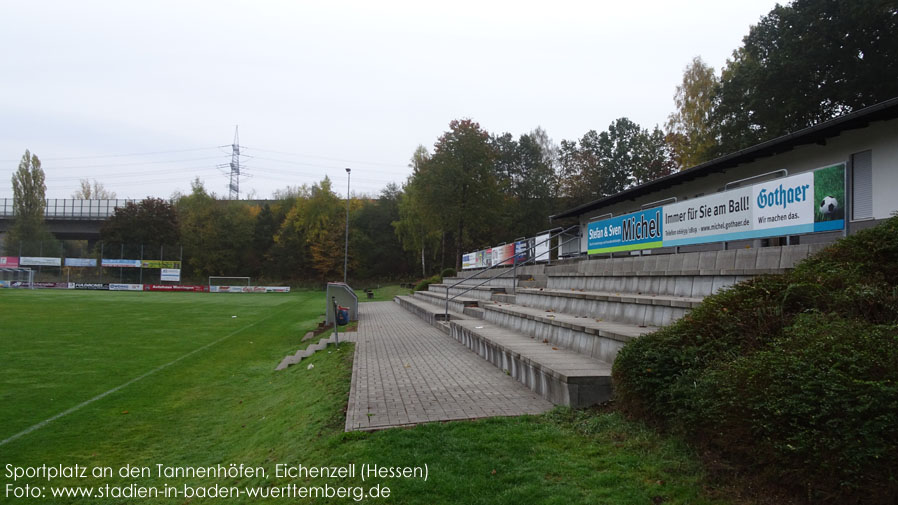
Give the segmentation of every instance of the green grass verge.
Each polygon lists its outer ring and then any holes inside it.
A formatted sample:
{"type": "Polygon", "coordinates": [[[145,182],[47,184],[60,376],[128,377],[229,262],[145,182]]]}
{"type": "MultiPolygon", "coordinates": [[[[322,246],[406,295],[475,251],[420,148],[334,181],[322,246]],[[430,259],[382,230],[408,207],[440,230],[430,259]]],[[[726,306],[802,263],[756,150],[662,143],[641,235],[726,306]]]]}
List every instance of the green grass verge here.
{"type": "MultiPolygon", "coordinates": [[[[321,313],[320,292],[279,295],[234,295],[28,291],[0,291],[0,344],[0,441],[123,384],[127,385],[0,447],[0,503],[256,503],[260,499],[238,498],[16,498],[7,494],[33,485],[50,494],[51,487],[78,486],[94,489],[132,484],[164,490],[166,486],[257,486],[268,490],[288,485],[389,486],[391,497],[367,502],[422,504],[428,503],[699,504],[724,503],[705,494],[701,467],[685,446],[613,414],[557,410],[545,415],[428,425],[370,433],[343,433],[343,423],[351,376],[352,344],[321,352],[284,371],[273,371],[280,358],[306,345],[299,338],[314,325],[321,313]],[[428,468],[428,479],[386,478],[291,479],[274,477],[275,465],[347,466],[367,464],[428,468]],[[155,476],[156,465],[200,467],[231,463],[263,467],[268,475],[230,478],[162,478],[155,476]],[[113,476],[104,478],[28,478],[13,482],[5,467],[73,466],[113,469],[113,476]],[[117,474],[125,465],[153,470],[150,477],[125,478],[117,474]]],[[[355,503],[348,498],[341,500],[311,499],[268,499],[276,503],[355,503]]]]}
{"type": "Polygon", "coordinates": [[[402,288],[398,285],[390,285],[388,286],[384,286],[371,288],[374,294],[373,298],[369,299],[364,291],[359,289],[355,290],[360,302],[377,301],[389,301],[393,300],[395,296],[402,295],[408,295],[413,291],[407,288],[402,288]]]}

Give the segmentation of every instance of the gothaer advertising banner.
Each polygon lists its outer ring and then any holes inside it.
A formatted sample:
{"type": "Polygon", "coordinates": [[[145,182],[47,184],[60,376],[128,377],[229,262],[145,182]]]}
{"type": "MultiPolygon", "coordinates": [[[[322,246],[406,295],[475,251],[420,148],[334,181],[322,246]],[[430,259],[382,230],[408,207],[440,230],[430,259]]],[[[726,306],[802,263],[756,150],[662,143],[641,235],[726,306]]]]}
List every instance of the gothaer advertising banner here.
{"type": "Polygon", "coordinates": [[[845,164],[838,164],[812,171],[711,195],[589,223],[587,230],[589,254],[605,253],[656,248],[840,230],[844,229],[844,213],[845,191],[844,186],[845,164]]]}

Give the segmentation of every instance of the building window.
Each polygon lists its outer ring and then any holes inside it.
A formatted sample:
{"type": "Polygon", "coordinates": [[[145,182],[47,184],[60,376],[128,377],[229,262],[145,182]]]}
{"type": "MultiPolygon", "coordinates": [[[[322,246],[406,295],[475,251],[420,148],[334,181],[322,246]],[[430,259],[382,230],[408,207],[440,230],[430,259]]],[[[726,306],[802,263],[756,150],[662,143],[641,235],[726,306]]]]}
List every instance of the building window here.
{"type": "Polygon", "coordinates": [[[872,150],[865,151],[853,154],[851,158],[852,164],[852,219],[855,220],[873,218],[873,204],[872,157],[872,150]]]}

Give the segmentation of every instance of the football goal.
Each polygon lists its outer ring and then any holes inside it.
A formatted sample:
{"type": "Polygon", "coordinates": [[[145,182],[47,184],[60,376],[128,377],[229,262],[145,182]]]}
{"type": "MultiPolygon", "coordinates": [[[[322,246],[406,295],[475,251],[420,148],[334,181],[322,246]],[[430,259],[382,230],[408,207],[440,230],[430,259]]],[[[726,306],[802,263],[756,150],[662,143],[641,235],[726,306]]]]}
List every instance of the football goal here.
{"type": "Polygon", "coordinates": [[[0,283],[7,287],[28,287],[34,290],[34,271],[29,268],[7,267],[9,268],[0,268],[0,283]]]}

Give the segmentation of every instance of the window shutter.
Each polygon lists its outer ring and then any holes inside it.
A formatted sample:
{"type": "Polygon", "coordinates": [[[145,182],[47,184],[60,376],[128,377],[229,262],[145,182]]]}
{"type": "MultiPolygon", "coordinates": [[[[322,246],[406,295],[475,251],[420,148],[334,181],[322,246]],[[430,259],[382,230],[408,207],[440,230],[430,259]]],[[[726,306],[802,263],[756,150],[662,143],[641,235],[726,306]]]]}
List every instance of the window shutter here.
{"type": "Polygon", "coordinates": [[[852,218],[855,220],[869,218],[873,218],[873,206],[872,155],[872,151],[868,150],[852,155],[852,196],[853,208],[852,218]]]}

